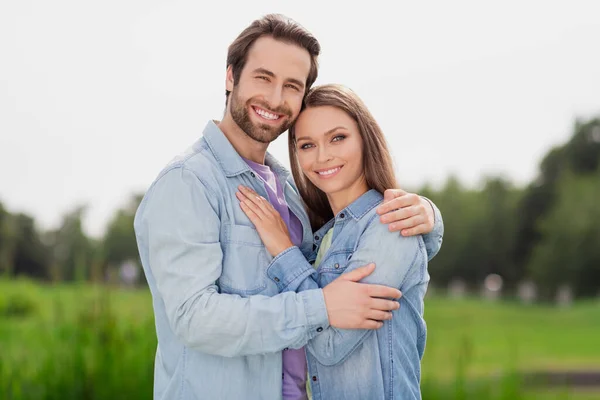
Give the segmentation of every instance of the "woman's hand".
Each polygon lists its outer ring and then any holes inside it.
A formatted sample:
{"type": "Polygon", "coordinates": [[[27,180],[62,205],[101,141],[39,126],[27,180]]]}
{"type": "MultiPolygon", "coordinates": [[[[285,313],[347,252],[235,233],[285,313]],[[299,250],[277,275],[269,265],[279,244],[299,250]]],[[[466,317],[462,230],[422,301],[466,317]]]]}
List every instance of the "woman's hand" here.
{"type": "Polygon", "coordinates": [[[287,227],[280,215],[269,202],[251,189],[244,186],[240,185],[236,196],[240,202],[241,208],[255,226],[265,246],[271,255],[274,257],[289,248],[293,246],[287,227]]]}

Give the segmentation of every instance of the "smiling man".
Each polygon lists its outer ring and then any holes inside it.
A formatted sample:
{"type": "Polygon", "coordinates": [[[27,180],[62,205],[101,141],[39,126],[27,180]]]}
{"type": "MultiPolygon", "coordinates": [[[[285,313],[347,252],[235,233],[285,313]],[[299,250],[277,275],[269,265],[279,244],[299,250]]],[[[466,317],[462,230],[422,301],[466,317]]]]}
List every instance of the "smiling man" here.
{"type": "MultiPolygon", "coordinates": [[[[320,45],[312,35],[294,21],[279,15],[270,15],[251,23],[229,47],[226,77],[226,112],[221,122],[209,121],[200,139],[163,169],[148,190],[136,214],[135,231],[144,271],[152,293],[158,341],[155,364],[154,399],[305,399],[306,363],[303,346],[310,340],[328,329],[332,320],[335,327],[345,329],[374,329],[380,312],[398,309],[399,291],[388,287],[358,283],[373,271],[373,266],[365,266],[339,279],[336,285],[297,293],[279,293],[277,277],[270,279],[266,273],[274,261],[234,196],[239,185],[249,186],[274,205],[285,221],[294,244],[306,255],[313,250],[313,232],[290,173],[267,152],[268,145],[291,126],[299,114],[305,93],[316,80],[320,45]]],[[[424,198],[397,190],[385,194],[390,201],[382,207],[382,223],[390,223],[390,229],[409,234],[429,233],[424,236],[430,258],[438,251],[441,244],[443,227],[439,211],[424,198]]]]}

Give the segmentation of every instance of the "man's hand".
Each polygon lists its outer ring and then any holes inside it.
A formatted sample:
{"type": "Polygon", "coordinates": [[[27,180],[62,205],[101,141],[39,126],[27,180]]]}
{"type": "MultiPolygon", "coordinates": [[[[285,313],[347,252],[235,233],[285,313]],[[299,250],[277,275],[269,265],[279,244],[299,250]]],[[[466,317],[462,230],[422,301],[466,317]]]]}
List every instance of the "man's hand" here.
{"type": "Polygon", "coordinates": [[[433,207],[427,200],[416,194],[409,193],[401,189],[387,189],[384,194],[384,202],[376,210],[380,217],[380,221],[385,224],[389,224],[389,231],[401,231],[402,236],[410,236],[429,233],[433,230],[435,219],[433,207]]]}
{"type": "Polygon", "coordinates": [[[384,324],[380,321],[391,319],[392,315],[389,311],[398,309],[400,305],[398,301],[389,299],[397,299],[401,297],[401,292],[397,289],[381,285],[357,283],[362,279],[374,272],[375,264],[369,264],[342,275],[323,288],[323,292],[329,319],[331,326],[342,329],[378,329],[384,324]]]}

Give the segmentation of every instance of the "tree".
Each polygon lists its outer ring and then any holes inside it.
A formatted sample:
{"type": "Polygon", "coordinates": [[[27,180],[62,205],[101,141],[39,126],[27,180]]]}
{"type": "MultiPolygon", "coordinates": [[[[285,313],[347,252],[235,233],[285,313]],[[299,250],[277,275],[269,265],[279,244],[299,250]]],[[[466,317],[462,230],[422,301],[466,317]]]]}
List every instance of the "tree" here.
{"type": "Polygon", "coordinates": [[[562,284],[569,284],[577,296],[596,296],[600,290],[600,208],[597,203],[600,198],[600,170],[593,175],[579,176],[572,172],[565,172],[558,183],[556,202],[548,214],[539,221],[538,229],[541,234],[541,239],[533,249],[528,269],[531,275],[542,287],[542,293],[547,297],[552,296],[555,290],[562,284]]]}
{"type": "Polygon", "coordinates": [[[79,206],[72,211],[64,215],[61,225],[58,229],[48,233],[47,237],[52,249],[51,259],[52,267],[52,277],[56,280],[84,280],[90,277],[91,264],[94,257],[94,242],[87,237],[83,230],[82,223],[82,219],[86,210],[86,206],[79,206]]]}
{"type": "Polygon", "coordinates": [[[135,213],[144,195],[134,195],[126,206],[116,211],[113,217],[109,223],[103,241],[103,253],[105,261],[108,266],[116,266],[127,261],[139,261],[138,249],[133,226],[135,213]]]}

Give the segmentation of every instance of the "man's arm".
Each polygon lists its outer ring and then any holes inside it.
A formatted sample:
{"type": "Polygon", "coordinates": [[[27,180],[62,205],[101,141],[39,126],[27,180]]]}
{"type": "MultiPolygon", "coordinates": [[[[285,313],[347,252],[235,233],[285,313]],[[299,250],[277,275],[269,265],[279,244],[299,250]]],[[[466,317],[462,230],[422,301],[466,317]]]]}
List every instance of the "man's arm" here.
{"type": "MultiPolygon", "coordinates": [[[[148,255],[147,259],[159,293],[164,303],[169,324],[179,340],[188,346],[210,354],[233,356],[275,352],[287,347],[300,348],[310,339],[329,326],[329,318],[335,318],[339,327],[354,329],[371,327],[373,313],[397,308],[397,303],[378,299],[384,297],[396,298],[401,295],[397,289],[356,283],[347,279],[334,290],[337,301],[325,302],[323,290],[317,288],[300,293],[283,293],[273,297],[257,295],[246,298],[236,295],[219,293],[216,283],[222,272],[223,254],[219,240],[220,221],[217,200],[218,196],[192,172],[184,167],[173,168],[160,178],[150,190],[136,215],[135,228],[140,252],[148,255]]],[[[354,279],[361,280],[367,274],[359,272],[354,279]]]]}
{"type": "Polygon", "coordinates": [[[211,354],[226,356],[236,356],[279,351],[286,347],[301,347],[321,330],[329,326],[327,311],[321,290],[311,290],[297,294],[290,292],[271,297],[257,295],[245,298],[235,295],[219,293],[216,283],[221,274],[223,256],[219,239],[220,222],[215,203],[211,204],[217,197],[195,174],[183,167],[170,170],[155,183],[136,217],[135,226],[140,251],[147,251],[149,267],[153,274],[160,297],[164,303],[169,324],[176,335],[187,346],[211,354]]]}
{"type": "MultiPolygon", "coordinates": [[[[417,236],[404,237],[396,233],[391,233],[375,220],[361,236],[358,246],[341,277],[325,287],[324,291],[334,285],[345,276],[350,276],[357,271],[358,267],[369,262],[375,262],[376,267],[373,273],[360,281],[366,283],[392,286],[405,291],[420,280],[418,269],[425,271],[426,256],[417,236]],[[411,278],[407,280],[409,274],[411,278]]],[[[330,327],[321,334],[310,340],[307,347],[313,356],[323,365],[334,365],[344,360],[368,336],[371,331],[365,330],[347,330],[330,327]]],[[[297,248],[292,247],[274,259],[268,271],[268,275],[273,279],[278,276],[281,291],[294,290],[313,290],[319,286],[315,282],[316,273],[313,267],[305,261],[297,248]],[[294,274],[288,273],[295,270],[294,274]]],[[[414,319],[408,319],[402,323],[410,330],[418,330],[414,319]]],[[[389,319],[389,315],[381,314],[379,320],[389,319]]],[[[401,313],[393,318],[400,316],[405,317],[411,313],[401,313]]],[[[415,332],[414,337],[418,336],[415,332]]]]}

